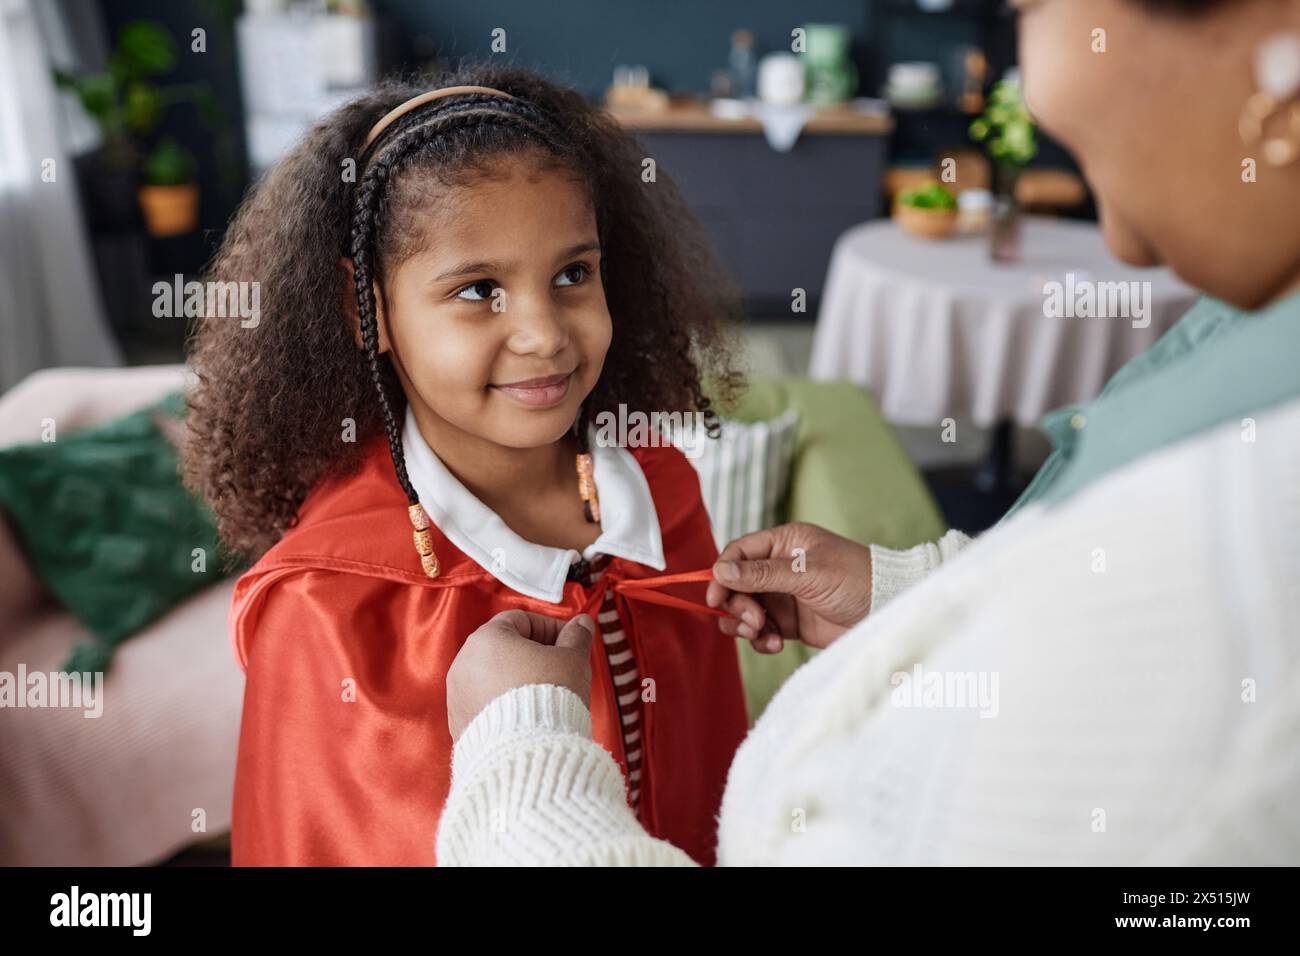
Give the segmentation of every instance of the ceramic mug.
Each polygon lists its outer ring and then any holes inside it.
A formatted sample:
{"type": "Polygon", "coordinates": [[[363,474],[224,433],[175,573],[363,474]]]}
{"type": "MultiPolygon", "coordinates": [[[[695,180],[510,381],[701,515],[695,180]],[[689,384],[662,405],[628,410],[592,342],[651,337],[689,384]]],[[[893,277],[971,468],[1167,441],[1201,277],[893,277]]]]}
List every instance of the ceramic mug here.
{"type": "Polygon", "coordinates": [[[803,99],[805,78],[803,63],[799,57],[791,53],[770,53],[763,57],[759,64],[757,90],[759,99],[767,104],[777,106],[790,106],[798,103],[803,99]]]}

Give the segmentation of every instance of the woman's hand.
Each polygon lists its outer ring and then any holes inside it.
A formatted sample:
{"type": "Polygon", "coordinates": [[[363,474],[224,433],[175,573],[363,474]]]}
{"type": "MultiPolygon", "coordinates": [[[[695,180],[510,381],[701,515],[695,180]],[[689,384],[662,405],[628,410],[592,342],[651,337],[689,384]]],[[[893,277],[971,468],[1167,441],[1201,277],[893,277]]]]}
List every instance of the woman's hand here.
{"type": "Polygon", "coordinates": [[[719,619],[722,632],[749,640],[756,651],[770,654],[782,650],[784,640],[797,640],[816,649],[826,647],[869,613],[872,586],[870,550],[813,524],[793,523],[739,537],[725,547],[713,569],[714,581],[708,585],[706,600],[711,607],[722,607],[736,617],[719,619]]]}
{"type": "Polygon", "coordinates": [[[498,613],[469,636],[455,658],[446,676],[448,725],[454,743],[477,714],[496,697],[514,688],[531,684],[553,684],[571,689],[589,706],[591,681],[590,654],[595,627],[590,615],[582,614],[565,623],[555,619],[518,610],[498,613]]]}

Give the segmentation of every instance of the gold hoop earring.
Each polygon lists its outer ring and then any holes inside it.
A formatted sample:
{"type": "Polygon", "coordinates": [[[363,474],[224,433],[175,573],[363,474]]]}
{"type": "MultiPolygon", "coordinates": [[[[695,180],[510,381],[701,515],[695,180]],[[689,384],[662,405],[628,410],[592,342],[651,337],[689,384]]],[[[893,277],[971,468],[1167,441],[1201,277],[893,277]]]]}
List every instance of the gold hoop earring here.
{"type": "Polygon", "coordinates": [[[1262,42],[1256,52],[1255,77],[1258,91],[1249,97],[1239,118],[1238,129],[1242,140],[1249,148],[1260,146],[1265,160],[1271,165],[1279,167],[1290,165],[1300,157],[1300,102],[1292,102],[1300,93],[1300,33],[1281,33],[1273,36],[1262,42]],[[1280,135],[1268,136],[1266,126],[1281,114],[1289,114],[1288,131],[1280,135]]]}
{"type": "Polygon", "coordinates": [[[1267,137],[1265,133],[1265,124],[1287,109],[1286,104],[1277,102],[1270,95],[1260,92],[1249,98],[1239,121],[1239,132],[1244,143],[1249,147],[1261,145],[1264,159],[1271,165],[1280,167],[1289,165],[1300,158],[1300,104],[1290,105],[1290,135],[1267,137]]]}

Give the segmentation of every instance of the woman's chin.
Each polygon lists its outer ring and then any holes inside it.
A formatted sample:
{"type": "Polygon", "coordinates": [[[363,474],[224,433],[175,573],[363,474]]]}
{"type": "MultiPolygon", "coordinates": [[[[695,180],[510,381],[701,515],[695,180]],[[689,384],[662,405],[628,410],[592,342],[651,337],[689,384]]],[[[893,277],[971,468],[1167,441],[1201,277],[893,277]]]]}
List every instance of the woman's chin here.
{"type": "Polygon", "coordinates": [[[1110,253],[1119,261],[1136,268],[1148,268],[1161,265],[1164,261],[1155,248],[1140,235],[1103,207],[1099,210],[1100,225],[1104,241],[1110,253]]]}

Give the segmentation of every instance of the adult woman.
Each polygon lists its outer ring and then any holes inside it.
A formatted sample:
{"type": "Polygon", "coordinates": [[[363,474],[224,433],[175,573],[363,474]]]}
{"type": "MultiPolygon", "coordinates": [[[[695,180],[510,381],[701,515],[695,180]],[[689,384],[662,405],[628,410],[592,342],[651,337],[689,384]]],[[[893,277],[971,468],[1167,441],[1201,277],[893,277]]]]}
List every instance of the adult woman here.
{"type": "MultiPolygon", "coordinates": [[[[789,680],[737,754],[722,806],[720,863],[1296,862],[1300,857],[1299,665],[1300,443],[1300,97],[1300,0],[1020,0],[1021,64],[1028,104],[1041,124],[1075,153],[1096,194],[1108,246],[1132,264],[1166,263],[1208,296],[1152,350],[1119,372],[1096,402],[1048,418],[1056,449],[1012,519],[974,543],[957,534],[907,553],[860,549],[817,529],[791,526],[735,542],[716,568],[712,598],[742,617],[734,630],[763,650],[793,638],[827,649],[789,680]],[[791,573],[789,555],[803,547],[805,572],[791,573]]],[[[683,862],[675,849],[646,837],[630,821],[610,759],[583,737],[584,626],[518,618],[491,622],[471,638],[449,677],[450,716],[457,742],[452,791],[438,841],[442,862],[683,862]]]]}

